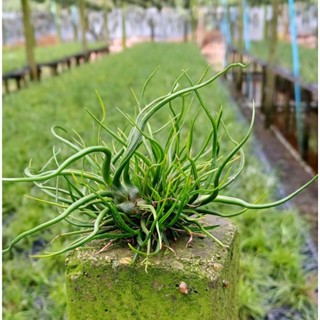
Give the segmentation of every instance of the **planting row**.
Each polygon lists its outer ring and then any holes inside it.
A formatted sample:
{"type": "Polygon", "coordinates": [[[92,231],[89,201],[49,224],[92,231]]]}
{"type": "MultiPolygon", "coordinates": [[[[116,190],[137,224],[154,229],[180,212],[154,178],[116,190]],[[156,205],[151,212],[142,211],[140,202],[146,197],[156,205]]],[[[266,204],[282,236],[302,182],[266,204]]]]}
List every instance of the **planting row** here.
{"type": "MultiPolygon", "coordinates": [[[[90,49],[84,52],[77,53],[54,60],[49,61],[36,64],[37,70],[37,77],[39,81],[41,79],[41,75],[46,69],[50,69],[52,76],[58,75],[58,72],[66,69],[70,69],[72,65],[78,66],[82,63],[87,62],[94,59],[99,56],[109,53],[109,49],[107,45],[99,48],[90,49]]],[[[10,81],[14,80],[16,84],[16,89],[21,89],[22,85],[27,85],[27,81],[32,79],[32,75],[30,67],[27,66],[22,69],[4,73],[2,76],[2,78],[6,93],[10,93],[10,81]]]]}
{"type": "Polygon", "coordinates": [[[276,66],[270,68],[275,79],[275,90],[271,93],[267,83],[267,72],[270,69],[266,61],[249,54],[240,51],[234,48],[229,47],[227,53],[228,62],[241,61],[248,64],[248,68],[241,73],[233,72],[232,77],[237,93],[250,99],[254,99],[256,105],[260,107],[265,116],[265,126],[275,125],[289,142],[300,154],[302,159],[306,161],[316,173],[318,169],[318,98],[318,87],[316,83],[310,84],[304,82],[299,78],[294,77],[290,71],[282,67],[276,66]],[[300,96],[301,102],[296,102],[296,87],[299,87],[301,94],[300,96]]]}

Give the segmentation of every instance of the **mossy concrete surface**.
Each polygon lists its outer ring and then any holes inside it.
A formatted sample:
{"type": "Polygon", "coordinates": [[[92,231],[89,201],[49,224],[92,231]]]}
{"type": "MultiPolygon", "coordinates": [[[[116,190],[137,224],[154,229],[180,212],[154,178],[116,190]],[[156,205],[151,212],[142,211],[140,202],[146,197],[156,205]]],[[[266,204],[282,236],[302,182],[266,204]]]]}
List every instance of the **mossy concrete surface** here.
{"type": "Polygon", "coordinates": [[[123,245],[113,245],[106,252],[98,253],[106,243],[101,241],[92,243],[89,247],[79,249],[72,252],[66,260],[66,272],[68,320],[147,319],[163,320],[168,319],[190,319],[195,320],[199,319],[230,320],[237,319],[237,288],[239,253],[239,242],[236,228],[227,220],[221,219],[214,221],[221,226],[213,231],[214,236],[230,247],[225,249],[208,237],[201,239],[195,237],[187,248],[188,237],[173,243],[171,247],[175,253],[168,251],[155,257],[149,258],[147,272],[141,260],[132,265],[132,251],[123,245]],[[186,283],[188,290],[188,294],[181,293],[179,287],[180,282],[186,283]]]}

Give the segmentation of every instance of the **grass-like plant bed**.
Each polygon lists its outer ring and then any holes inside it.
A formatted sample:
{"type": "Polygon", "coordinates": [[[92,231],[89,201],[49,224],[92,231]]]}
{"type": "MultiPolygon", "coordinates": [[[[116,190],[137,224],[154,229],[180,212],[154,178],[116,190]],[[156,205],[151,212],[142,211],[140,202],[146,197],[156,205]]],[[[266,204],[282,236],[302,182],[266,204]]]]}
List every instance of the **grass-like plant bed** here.
{"type": "MultiPolygon", "coordinates": [[[[183,68],[195,82],[200,78],[207,65],[194,44],[143,44],[117,55],[108,56],[94,64],[86,65],[40,84],[32,84],[28,89],[3,98],[3,175],[7,177],[19,177],[32,158],[32,167],[39,168],[51,157],[54,143],[50,129],[52,125],[61,126],[76,137],[73,128],[81,135],[89,146],[95,144],[97,125],[93,124],[92,118],[84,112],[84,106],[94,114],[99,114],[101,110],[95,90],[99,93],[107,109],[105,122],[111,130],[124,129],[126,120],[116,108],[133,116],[136,102],[132,90],[139,96],[144,82],[159,64],[160,69],[149,84],[144,99],[149,102],[170,91],[175,80],[183,68]]],[[[286,305],[299,310],[305,318],[316,319],[315,309],[309,297],[311,291],[301,265],[302,236],[306,229],[299,226],[300,220],[295,212],[284,212],[279,208],[261,212],[249,211],[236,220],[242,235],[241,281],[239,305],[240,319],[261,318],[275,305],[286,305]]],[[[62,319],[65,308],[63,288],[64,255],[49,259],[32,259],[29,254],[40,254],[55,236],[69,231],[67,224],[53,227],[49,230],[19,242],[9,256],[4,256],[3,269],[4,274],[3,313],[4,319],[27,318],[62,319]]],[[[56,212],[44,203],[25,197],[26,193],[35,198],[42,197],[38,190],[26,184],[13,184],[8,182],[3,185],[4,222],[3,234],[4,238],[3,247],[7,247],[10,240],[18,234],[56,216],[56,212]]],[[[269,171],[262,167],[255,155],[253,143],[245,148],[247,162],[243,176],[228,193],[233,196],[240,196],[251,202],[257,201],[266,190],[272,190],[264,197],[263,202],[271,201],[277,197],[277,180],[269,171]]],[[[213,87],[205,88],[200,92],[215,115],[222,104],[225,124],[234,137],[244,137],[247,125],[237,118],[238,111],[221,83],[217,82],[213,87]]],[[[202,126],[194,129],[194,140],[204,138],[208,132],[208,125],[205,121],[202,126]]],[[[50,244],[50,250],[56,251],[68,244],[68,240],[61,236],[50,244]]],[[[152,123],[158,126],[168,121],[168,111],[161,110],[152,123]]],[[[62,155],[66,154],[66,148],[60,146],[62,155]]],[[[190,108],[190,118],[194,117],[194,111],[190,108]]],[[[187,84],[183,79],[181,85],[187,84]]]]}
{"type": "MultiPolygon", "coordinates": [[[[35,59],[36,63],[41,63],[48,62],[62,58],[66,56],[82,52],[81,43],[79,42],[61,42],[63,43],[44,46],[36,46],[34,51],[35,53],[35,59]]],[[[2,73],[10,72],[11,71],[20,69],[27,65],[26,58],[25,48],[23,46],[14,48],[8,47],[2,48],[2,73]]],[[[105,44],[102,42],[88,42],[88,48],[90,49],[104,46],[105,44]]]]}
{"type": "MultiPolygon", "coordinates": [[[[303,46],[299,46],[300,71],[302,80],[307,83],[318,83],[318,72],[317,74],[318,66],[318,52],[317,48],[307,48],[303,46]]],[[[289,71],[293,70],[292,49],[291,43],[282,41],[279,41],[277,46],[276,59],[276,65],[287,68],[289,71]]],[[[251,42],[250,53],[254,56],[267,60],[268,58],[269,47],[268,41],[264,40],[265,41],[255,41],[251,42]]]]}

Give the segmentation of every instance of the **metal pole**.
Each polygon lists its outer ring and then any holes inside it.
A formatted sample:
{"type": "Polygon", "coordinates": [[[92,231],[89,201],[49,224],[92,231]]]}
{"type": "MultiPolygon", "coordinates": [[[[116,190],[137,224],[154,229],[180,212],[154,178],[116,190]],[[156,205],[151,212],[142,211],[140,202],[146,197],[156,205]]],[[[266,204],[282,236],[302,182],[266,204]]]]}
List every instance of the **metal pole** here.
{"type": "MultiPolygon", "coordinates": [[[[288,0],[288,4],[290,20],[290,30],[292,46],[293,73],[294,77],[300,78],[299,52],[297,40],[296,19],[294,0],[288,0]]],[[[298,146],[300,154],[302,154],[302,148],[303,126],[302,122],[301,103],[301,89],[298,83],[296,82],[294,83],[295,103],[296,121],[298,146]]]]}

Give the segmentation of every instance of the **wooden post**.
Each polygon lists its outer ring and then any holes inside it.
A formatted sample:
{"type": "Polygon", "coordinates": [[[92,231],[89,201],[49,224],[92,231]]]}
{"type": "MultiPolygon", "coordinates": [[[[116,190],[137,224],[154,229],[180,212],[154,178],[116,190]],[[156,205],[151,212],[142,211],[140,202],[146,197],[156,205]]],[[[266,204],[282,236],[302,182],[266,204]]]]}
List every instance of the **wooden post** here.
{"type": "Polygon", "coordinates": [[[150,31],[150,38],[153,43],[155,40],[155,27],[153,18],[152,17],[149,21],[150,31]]]}
{"type": "Polygon", "coordinates": [[[191,14],[191,0],[184,0],[184,4],[183,9],[184,10],[183,15],[183,38],[184,42],[187,42],[188,40],[188,27],[190,19],[189,18],[189,14],[191,14]]]}
{"type": "Polygon", "coordinates": [[[72,28],[73,32],[73,37],[74,41],[78,41],[78,27],[76,18],[77,8],[75,5],[72,5],[72,6],[68,8],[68,12],[71,17],[72,28]]]}
{"type": "Polygon", "coordinates": [[[252,97],[256,102],[257,98],[256,100],[256,95],[257,77],[258,72],[257,69],[257,65],[256,61],[252,61],[252,97]]]}
{"type": "Polygon", "coordinates": [[[310,118],[311,114],[310,114],[312,98],[312,94],[311,92],[307,90],[303,90],[303,94],[305,103],[306,103],[304,113],[303,111],[304,119],[303,131],[302,148],[302,157],[304,160],[308,160],[309,152],[309,147],[310,133],[311,129],[310,118]]]}
{"type": "MultiPolygon", "coordinates": [[[[237,47],[239,51],[239,58],[237,62],[242,62],[243,41],[243,13],[242,0],[238,0],[238,7],[239,11],[238,16],[238,45],[237,47]]],[[[238,70],[236,80],[236,90],[241,94],[243,78],[243,73],[242,68],[238,68],[238,70]]]]}
{"type": "Polygon", "coordinates": [[[285,124],[284,129],[284,133],[287,135],[290,131],[290,127],[292,127],[291,121],[292,115],[291,117],[290,98],[290,94],[287,92],[285,92],[284,95],[284,122],[285,124]]]}
{"type": "Polygon", "coordinates": [[[85,10],[85,0],[80,0],[79,6],[80,14],[80,19],[82,32],[81,36],[82,42],[82,51],[85,53],[88,49],[87,41],[86,36],[86,32],[87,28],[85,10]]]}
{"type": "MultiPolygon", "coordinates": [[[[153,12],[149,12],[147,20],[148,25],[150,29],[150,41],[153,42],[155,41],[155,23],[154,14],[153,12]]],[[[162,9],[160,9],[156,8],[157,11],[162,9]]]]}
{"type": "Polygon", "coordinates": [[[126,47],[126,14],[125,1],[123,0],[121,2],[121,14],[122,32],[122,48],[125,49],[126,47]]]}
{"type": "Polygon", "coordinates": [[[190,7],[190,17],[191,31],[192,41],[196,42],[197,40],[196,29],[197,31],[197,8],[195,4],[195,0],[191,0],[190,7]]]}
{"type": "Polygon", "coordinates": [[[233,25],[231,20],[230,11],[230,7],[227,3],[226,10],[226,20],[229,27],[230,33],[230,40],[232,47],[234,44],[234,30],[233,25]]]}
{"type": "Polygon", "coordinates": [[[51,11],[54,17],[54,20],[56,28],[56,38],[58,43],[61,43],[61,5],[57,3],[57,1],[55,0],[51,2],[51,11]]]}
{"type": "Polygon", "coordinates": [[[105,37],[105,42],[108,47],[110,44],[110,35],[108,25],[108,17],[109,9],[107,4],[106,2],[104,11],[103,15],[104,19],[105,33],[106,34],[105,37]]]}
{"type": "Polygon", "coordinates": [[[269,31],[269,26],[267,18],[267,4],[264,4],[264,39],[268,39],[269,31]]]}
{"type": "Polygon", "coordinates": [[[261,69],[262,74],[261,81],[261,100],[260,102],[261,110],[264,114],[265,109],[264,106],[264,102],[266,98],[265,99],[266,94],[265,90],[266,84],[266,79],[267,67],[265,64],[261,66],[262,70],[261,69]]]}
{"type": "Polygon", "coordinates": [[[6,95],[7,94],[11,93],[10,92],[9,87],[9,80],[7,79],[3,79],[4,84],[5,88],[6,95]]]}
{"type": "Polygon", "coordinates": [[[61,5],[57,3],[56,4],[56,21],[57,31],[57,35],[58,43],[61,43],[62,42],[61,27],[61,5]]]}
{"type": "Polygon", "coordinates": [[[31,80],[38,80],[37,66],[36,65],[34,53],[34,36],[32,26],[30,22],[31,18],[31,13],[28,0],[21,0],[21,4],[23,16],[24,33],[25,37],[25,44],[27,63],[30,69],[31,75],[31,80]]]}

